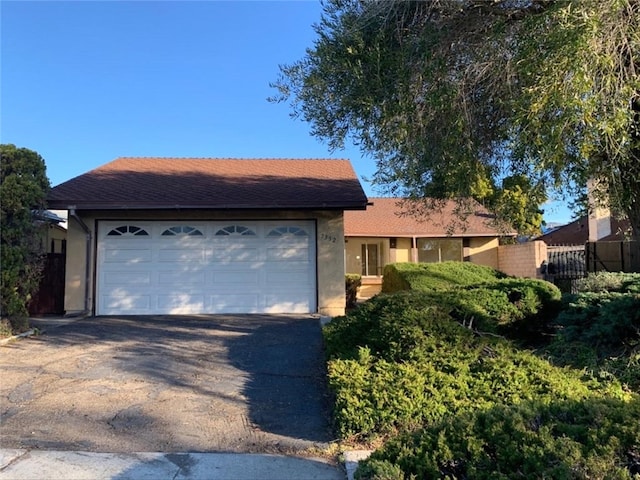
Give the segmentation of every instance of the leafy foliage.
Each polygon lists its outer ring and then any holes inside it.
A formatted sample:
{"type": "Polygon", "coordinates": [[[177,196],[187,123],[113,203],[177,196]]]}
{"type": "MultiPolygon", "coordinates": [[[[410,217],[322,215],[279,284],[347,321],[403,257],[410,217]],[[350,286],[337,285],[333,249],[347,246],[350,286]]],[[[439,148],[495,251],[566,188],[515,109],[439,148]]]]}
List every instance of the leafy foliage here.
{"type": "MultiPolygon", "coordinates": [[[[536,192],[553,186],[562,193],[582,191],[589,177],[597,180],[604,201],[628,215],[636,237],[640,236],[640,76],[640,4],[635,0],[540,0],[524,1],[444,0],[421,2],[326,0],[322,18],[315,28],[318,38],[302,60],[281,68],[281,76],[274,86],[280,94],[274,100],[289,101],[294,115],[312,124],[312,134],[327,141],[331,148],[341,148],[349,137],[378,162],[374,182],[404,196],[415,198],[472,197],[512,173],[529,179],[536,192]]],[[[511,208],[526,198],[514,189],[500,201],[511,208]]]]}
{"type": "Polygon", "coordinates": [[[44,160],[37,153],[25,148],[18,148],[13,145],[0,145],[0,183],[1,187],[0,198],[0,213],[1,262],[2,266],[0,291],[1,295],[0,306],[0,316],[9,318],[15,331],[24,329],[28,303],[38,284],[41,268],[41,259],[39,229],[33,218],[33,211],[45,209],[45,200],[49,187],[44,160]]]}
{"type": "Polygon", "coordinates": [[[352,308],[356,306],[357,300],[357,294],[362,282],[361,275],[357,274],[346,274],[345,277],[346,304],[346,308],[352,308]]]}

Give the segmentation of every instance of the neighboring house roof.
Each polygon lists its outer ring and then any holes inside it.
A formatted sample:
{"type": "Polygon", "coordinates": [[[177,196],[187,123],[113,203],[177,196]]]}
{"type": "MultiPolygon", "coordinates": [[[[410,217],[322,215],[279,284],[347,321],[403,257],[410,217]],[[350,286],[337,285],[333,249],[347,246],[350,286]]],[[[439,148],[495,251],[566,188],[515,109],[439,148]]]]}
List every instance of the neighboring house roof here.
{"type": "Polygon", "coordinates": [[[199,208],[232,209],[365,209],[367,199],[349,161],[329,159],[267,159],[191,158],[119,158],[113,161],[54,187],[48,197],[48,207],[66,209],[150,209],[199,208]]]}
{"type": "MultiPolygon", "coordinates": [[[[548,233],[536,238],[536,240],[542,240],[548,245],[583,245],[589,240],[589,220],[587,216],[584,216],[568,224],[558,228],[548,233]]],[[[611,218],[611,230],[612,234],[600,239],[602,241],[623,240],[625,232],[629,226],[627,221],[611,218]]]]}
{"type": "Polygon", "coordinates": [[[35,219],[48,223],[53,224],[57,224],[66,222],[66,219],[58,215],[54,212],[49,210],[35,210],[31,212],[33,213],[35,219]]]}
{"type": "MultiPolygon", "coordinates": [[[[499,236],[506,235],[494,226],[495,217],[477,202],[473,202],[474,212],[464,220],[460,219],[456,212],[456,201],[449,201],[439,210],[430,211],[428,216],[416,214],[416,211],[420,211],[424,208],[421,204],[412,209],[412,203],[396,198],[370,198],[371,205],[367,207],[366,211],[356,211],[344,212],[345,236],[376,237],[443,237],[452,236],[465,237],[488,236],[499,236]]],[[[506,234],[514,236],[515,232],[510,232],[506,234]]]]}

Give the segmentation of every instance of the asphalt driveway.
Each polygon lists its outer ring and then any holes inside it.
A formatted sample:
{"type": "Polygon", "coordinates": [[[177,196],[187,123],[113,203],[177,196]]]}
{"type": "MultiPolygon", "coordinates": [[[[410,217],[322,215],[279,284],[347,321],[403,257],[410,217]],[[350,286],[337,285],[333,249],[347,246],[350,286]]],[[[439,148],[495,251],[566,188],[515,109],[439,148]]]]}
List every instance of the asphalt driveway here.
{"type": "Polygon", "coordinates": [[[315,447],[323,447],[332,439],[329,416],[330,403],[326,385],[319,320],[311,317],[255,315],[103,317],[84,319],[49,330],[43,335],[28,338],[0,347],[0,367],[2,374],[0,385],[0,447],[52,450],[71,450],[105,452],[245,452],[301,454],[315,447]]]}

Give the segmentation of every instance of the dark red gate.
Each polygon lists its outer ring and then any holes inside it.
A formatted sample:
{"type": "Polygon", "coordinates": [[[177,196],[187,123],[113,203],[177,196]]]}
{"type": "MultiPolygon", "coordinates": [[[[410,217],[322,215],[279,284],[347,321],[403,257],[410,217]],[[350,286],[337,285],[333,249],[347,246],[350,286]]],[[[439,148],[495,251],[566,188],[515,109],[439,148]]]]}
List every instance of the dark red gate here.
{"type": "Polygon", "coordinates": [[[66,255],[63,253],[49,253],[46,256],[43,274],[38,291],[32,300],[29,305],[29,315],[64,314],[65,272],[65,265],[66,255]]]}

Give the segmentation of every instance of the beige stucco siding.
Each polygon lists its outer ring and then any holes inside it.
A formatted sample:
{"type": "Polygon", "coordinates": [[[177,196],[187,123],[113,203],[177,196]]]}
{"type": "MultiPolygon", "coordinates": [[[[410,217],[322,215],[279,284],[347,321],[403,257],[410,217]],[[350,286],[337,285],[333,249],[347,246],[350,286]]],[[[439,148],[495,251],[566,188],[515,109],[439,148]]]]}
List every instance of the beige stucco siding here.
{"type": "MultiPolygon", "coordinates": [[[[192,219],[213,221],[230,219],[247,220],[257,220],[300,219],[316,221],[317,248],[317,278],[318,314],[332,316],[343,315],[345,307],[344,280],[344,244],[343,211],[298,211],[266,212],[257,210],[240,212],[208,211],[121,211],[77,212],[91,232],[91,259],[89,263],[89,308],[93,311],[95,284],[96,220],[188,220],[192,219]]],[[[85,311],[85,293],[86,235],[76,220],[70,217],[68,231],[65,302],[66,314],[75,314],[85,311]]]]}
{"type": "MultiPolygon", "coordinates": [[[[65,274],[65,299],[64,303],[66,313],[70,315],[81,313],[85,311],[85,288],[87,276],[85,266],[87,263],[86,259],[87,245],[87,237],[81,226],[75,218],[70,217],[68,221],[66,265],[65,274]]],[[[91,309],[93,295],[92,284],[90,283],[89,287],[89,300],[87,304],[91,309]]],[[[93,272],[94,262],[89,260],[89,274],[90,282],[93,276],[93,272]]],[[[95,250],[94,236],[92,231],[90,245],[92,255],[95,250]]],[[[90,228],[92,228],[93,222],[91,222],[90,228]]]]}
{"type": "Polygon", "coordinates": [[[397,238],[396,242],[395,257],[396,257],[395,262],[408,262],[412,261],[411,249],[412,239],[410,238],[397,238]]]}
{"type": "Polygon", "coordinates": [[[318,313],[332,317],[345,314],[345,284],[344,275],[345,271],[344,256],[345,245],[344,238],[344,228],[342,212],[318,212],[317,217],[317,245],[318,305],[318,313]]]}
{"type": "Polygon", "coordinates": [[[475,237],[469,239],[469,247],[465,247],[464,255],[473,263],[488,266],[497,269],[499,265],[498,254],[499,240],[495,237],[475,237]]]}

